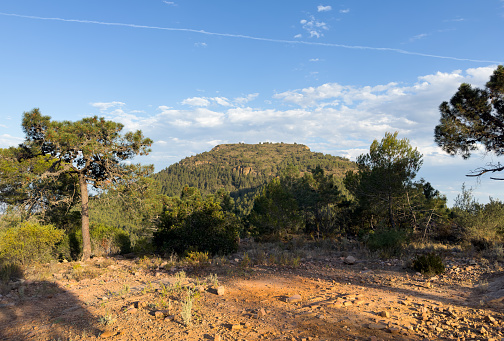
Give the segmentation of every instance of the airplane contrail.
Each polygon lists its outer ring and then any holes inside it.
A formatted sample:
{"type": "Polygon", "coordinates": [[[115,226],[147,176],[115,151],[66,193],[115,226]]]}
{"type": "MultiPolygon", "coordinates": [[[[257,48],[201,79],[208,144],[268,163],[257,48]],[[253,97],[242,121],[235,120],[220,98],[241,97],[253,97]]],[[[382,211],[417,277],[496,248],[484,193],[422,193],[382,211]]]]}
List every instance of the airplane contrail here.
{"type": "Polygon", "coordinates": [[[331,43],[313,42],[306,41],[288,40],[258,37],[236,34],[210,32],[202,30],[183,28],[174,28],[153,26],[133,24],[95,21],[91,20],[68,19],[53,17],[43,17],[0,12],[0,15],[39,20],[47,20],[79,23],[101,25],[148,29],[159,30],[188,32],[200,34],[253,40],[280,43],[334,47],[349,49],[384,51],[393,52],[402,54],[433,58],[454,60],[459,61],[464,61],[480,63],[494,63],[499,64],[503,63],[502,61],[482,60],[476,59],[462,58],[415,52],[395,48],[362,46],[331,43]]]}

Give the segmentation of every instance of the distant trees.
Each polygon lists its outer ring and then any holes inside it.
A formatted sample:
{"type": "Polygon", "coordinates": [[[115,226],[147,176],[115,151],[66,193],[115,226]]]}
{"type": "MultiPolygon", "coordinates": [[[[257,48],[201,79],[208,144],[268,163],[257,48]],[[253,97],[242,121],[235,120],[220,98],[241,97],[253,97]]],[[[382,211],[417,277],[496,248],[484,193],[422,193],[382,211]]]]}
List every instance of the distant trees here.
{"type": "Polygon", "coordinates": [[[122,124],[96,117],[86,118],[76,122],[64,121],[51,121],[50,116],[43,116],[37,108],[29,112],[24,112],[22,126],[26,136],[24,143],[18,147],[2,151],[0,165],[1,182],[0,187],[1,197],[4,202],[17,204],[23,208],[30,209],[49,207],[60,202],[80,196],[83,243],[83,260],[89,259],[91,252],[89,228],[88,185],[98,188],[105,188],[133,174],[138,174],[145,170],[141,167],[122,163],[138,155],[147,154],[152,141],[142,135],[141,131],[131,132],[121,135],[122,124]],[[51,189],[58,189],[54,193],[51,189]]]}
{"type": "MultiPolygon", "coordinates": [[[[470,85],[465,83],[460,85],[459,89],[451,99],[449,103],[445,101],[439,107],[441,114],[440,123],[435,128],[435,141],[443,150],[452,155],[461,154],[464,159],[470,158],[472,152],[477,150],[479,145],[489,152],[493,152],[498,156],[504,155],[504,66],[499,65],[487,83],[484,89],[474,88],[470,85]]],[[[499,172],[504,170],[504,166],[499,163],[476,169],[474,176],[478,176],[488,172],[499,172]]]]}

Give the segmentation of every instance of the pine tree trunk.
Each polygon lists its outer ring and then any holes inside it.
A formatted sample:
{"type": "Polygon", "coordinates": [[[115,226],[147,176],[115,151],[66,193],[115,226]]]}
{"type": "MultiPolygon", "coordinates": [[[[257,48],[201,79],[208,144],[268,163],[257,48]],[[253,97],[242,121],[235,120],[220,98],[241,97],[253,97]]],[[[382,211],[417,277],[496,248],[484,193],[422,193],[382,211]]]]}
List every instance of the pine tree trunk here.
{"type": "Polygon", "coordinates": [[[83,252],[81,260],[84,261],[89,260],[91,255],[91,245],[89,227],[89,212],[88,201],[89,199],[88,194],[87,185],[84,174],[79,174],[79,182],[81,194],[81,208],[82,226],[83,248],[83,252]]]}

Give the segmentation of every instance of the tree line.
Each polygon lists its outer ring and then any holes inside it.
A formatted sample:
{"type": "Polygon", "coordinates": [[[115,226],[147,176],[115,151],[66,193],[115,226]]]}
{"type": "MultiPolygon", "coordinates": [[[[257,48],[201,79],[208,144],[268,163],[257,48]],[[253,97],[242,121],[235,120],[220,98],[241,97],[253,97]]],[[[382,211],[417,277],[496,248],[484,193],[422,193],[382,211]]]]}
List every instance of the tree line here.
{"type": "MultiPolygon", "coordinates": [[[[0,220],[0,263],[5,264],[53,257],[88,260],[92,254],[121,252],[160,253],[208,252],[214,254],[233,252],[238,248],[240,238],[249,237],[262,241],[285,241],[298,234],[315,239],[352,236],[387,258],[400,253],[402,245],[412,240],[436,239],[445,242],[466,242],[483,250],[504,239],[504,204],[495,198],[483,206],[474,200],[470,189],[463,188],[453,208],[447,208],[445,197],[424,179],[415,179],[424,157],[406,138],[399,138],[398,132],[389,132],[380,140],[374,140],[367,152],[358,157],[355,166],[341,158],[332,158],[319,153],[307,153],[306,146],[281,144],[245,145],[233,149],[229,145],[217,146],[213,152],[184,161],[153,177],[151,166],[132,165],[125,162],[137,155],[147,154],[152,141],[139,131],[122,134],[123,125],[97,117],[86,118],[76,122],[54,121],[35,110],[24,113],[22,124],[26,139],[20,146],[0,150],[0,201],[4,208],[0,220]],[[171,172],[178,183],[167,187],[160,179],[171,172]],[[247,210],[236,204],[247,197],[247,210]],[[229,164],[227,168],[218,163],[220,158],[229,164]],[[166,194],[168,187],[179,192],[166,194]],[[189,183],[197,177],[199,182],[189,183]]],[[[504,67],[499,65],[483,90],[463,83],[449,102],[440,105],[441,120],[435,131],[435,142],[450,154],[461,154],[465,159],[481,145],[488,151],[501,155],[504,126],[504,67]]],[[[500,172],[504,169],[499,163],[476,169],[472,175],[500,172]]]]}

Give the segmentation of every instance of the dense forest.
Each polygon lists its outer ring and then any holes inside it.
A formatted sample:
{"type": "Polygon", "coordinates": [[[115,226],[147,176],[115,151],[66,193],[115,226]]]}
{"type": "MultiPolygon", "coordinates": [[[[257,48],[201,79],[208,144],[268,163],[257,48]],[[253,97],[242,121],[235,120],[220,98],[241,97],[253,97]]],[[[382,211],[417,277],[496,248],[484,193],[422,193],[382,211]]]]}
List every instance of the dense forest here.
{"type": "Polygon", "coordinates": [[[220,144],[210,151],[186,158],[153,175],[154,179],[160,183],[162,194],[169,196],[176,196],[180,194],[184,186],[194,187],[199,189],[202,195],[212,194],[220,189],[227,191],[234,200],[236,211],[241,215],[248,214],[253,204],[254,197],[257,196],[263,186],[272,179],[285,173],[290,166],[297,168],[302,175],[319,167],[328,175],[333,175],[341,191],[348,194],[342,185],[342,179],[347,171],[357,169],[356,164],[344,158],[327,154],[312,152],[307,146],[300,144],[272,143],[248,144],[220,144]]]}

